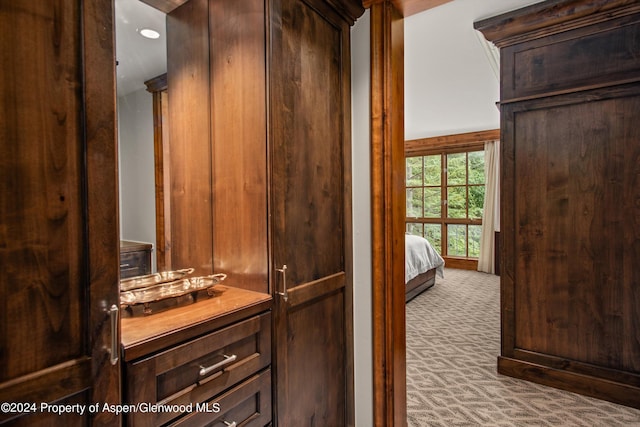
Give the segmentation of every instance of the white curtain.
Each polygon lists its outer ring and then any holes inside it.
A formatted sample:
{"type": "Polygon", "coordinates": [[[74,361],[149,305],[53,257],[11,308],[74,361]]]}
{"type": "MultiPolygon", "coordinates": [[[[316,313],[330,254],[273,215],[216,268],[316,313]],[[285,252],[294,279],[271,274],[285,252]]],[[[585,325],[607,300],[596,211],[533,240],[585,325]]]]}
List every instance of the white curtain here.
{"type": "Polygon", "coordinates": [[[495,259],[494,236],[496,231],[499,231],[500,216],[499,162],[500,145],[499,141],[485,142],[485,196],[483,210],[483,217],[481,234],[480,249],[478,264],[478,271],[495,274],[495,259]]]}

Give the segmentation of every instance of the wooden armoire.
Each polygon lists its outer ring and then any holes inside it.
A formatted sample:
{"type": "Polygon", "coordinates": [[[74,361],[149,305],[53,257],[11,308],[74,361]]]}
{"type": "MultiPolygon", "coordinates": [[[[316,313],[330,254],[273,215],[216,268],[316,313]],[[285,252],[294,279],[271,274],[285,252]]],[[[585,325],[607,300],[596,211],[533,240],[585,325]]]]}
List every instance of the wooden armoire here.
{"type": "Polygon", "coordinates": [[[474,24],[501,51],[501,219],[502,251],[501,286],[502,348],[497,367],[501,373],[640,408],[640,116],[640,2],[617,0],[550,0],[474,24]]]}
{"type": "MultiPolygon", "coordinates": [[[[352,300],[350,148],[350,25],[365,11],[357,0],[145,0],[167,14],[169,116],[171,149],[171,268],[195,267],[199,273],[225,272],[227,285],[273,295],[272,356],[273,425],[285,426],[312,425],[348,425],[353,423],[352,300]]],[[[112,0],[31,2],[22,0],[0,4],[0,25],[7,30],[0,41],[2,61],[0,115],[2,193],[0,239],[2,321],[0,357],[0,402],[79,403],[120,403],[125,399],[118,339],[119,325],[111,309],[118,306],[118,275],[117,170],[112,0]]],[[[58,415],[23,407],[17,412],[0,414],[0,423],[9,419],[19,425],[117,425],[128,420],[106,410],[58,415]]]]}

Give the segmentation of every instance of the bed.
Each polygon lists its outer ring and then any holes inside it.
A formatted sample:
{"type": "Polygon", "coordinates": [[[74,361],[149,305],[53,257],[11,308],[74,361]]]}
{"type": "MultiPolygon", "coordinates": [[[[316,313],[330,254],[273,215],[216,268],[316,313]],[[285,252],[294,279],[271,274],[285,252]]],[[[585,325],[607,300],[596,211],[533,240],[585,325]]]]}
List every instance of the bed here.
{"type": "Polygon", "coordinates": [[[444,267],[444,260],[425,238],[409,234],[405,234],[405,300],[407,302],[422,292],[431,287],[435,284],[436,275],[443,277],[444,267]]]}

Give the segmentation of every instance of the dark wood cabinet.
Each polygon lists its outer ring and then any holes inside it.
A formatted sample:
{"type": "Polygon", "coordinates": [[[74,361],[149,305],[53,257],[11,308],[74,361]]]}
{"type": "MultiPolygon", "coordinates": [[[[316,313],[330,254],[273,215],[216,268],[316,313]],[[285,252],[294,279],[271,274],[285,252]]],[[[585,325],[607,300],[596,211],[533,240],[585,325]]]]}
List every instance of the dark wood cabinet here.
{"type": "Polygon", "coordinates": [[[637,2],[567,0],[546,2],[475,24],[486,36],[500,47],[501,60],[502,202],[502,268],[501,272],[502,348],[498,363],[499,372],[640,408],[640,342],[637,332],[640,328],[640,239],[638,166],[640,162],[640,42],[640,7],[637,2]]]}
{"type": "Polygon", "coordinates": [[[350,26],[363,10],[359,1],[287,0],[212,1],[192,0],[169,12],[167,20],[169,69],[167,73],[171,130],[172,230],[172,267],[195,267],[201,272],[223,272],[229,276],[226,283],[274,295],[273,325],[274,357],[272,365],[276,425],[348,425],[353,422],[352,367],[352,310],[350,155],[350,26]]]}
{"type": "Polygon", "coordinates": [[[238,425],[266,426],[271,420],[271,316],[270,311],[271,299],[270,295],[219,285],[215,285],[215,297],[148,316],[122,318],[122,336],[125,367],[124,374],[124,402],[139,409],[126,414],[127,426],[188,425],[215,425],[224,421],[238,425]]]}

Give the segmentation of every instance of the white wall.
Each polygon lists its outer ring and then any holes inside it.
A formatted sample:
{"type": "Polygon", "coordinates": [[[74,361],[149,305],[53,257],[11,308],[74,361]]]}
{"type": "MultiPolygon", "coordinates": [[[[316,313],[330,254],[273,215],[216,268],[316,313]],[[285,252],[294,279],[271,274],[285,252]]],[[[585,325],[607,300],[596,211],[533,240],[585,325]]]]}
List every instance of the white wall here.
{"type": "Polygon", "coordinates": [[[353,161],[352,165],[353,217],[354,303],[354,362],[355,426],[373,426],[373,377],[372,354],[372,275],[370,171],[370,135],[369,131],[370,117],[370,19],[368,9],[363,16],[357,21],[351,31],[352,91],[352,145],[353,161]]]}
{"type": "Polygon", "coordinates": [[[118,98],[119,171],[120,185],[120,239],[127,240],[153,243],[152,260],[152,271],[156,271],[155,252],[156,243],[155,214],[154,147],[152,94],[143,89],[118,98]]]}
{"type": "Polygon", "coordinates": [[[542,0],[456,0],[405,19],[405,136],[407,140],[499,128],[499,112],[495,104],[499,99],[499,80],[494,72],[473,26],[473,22],[538,2],[542,0]]]}

